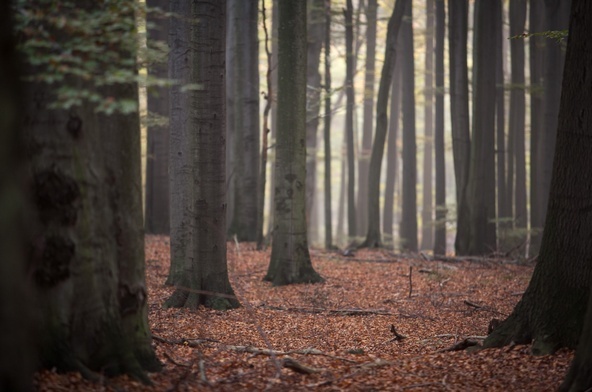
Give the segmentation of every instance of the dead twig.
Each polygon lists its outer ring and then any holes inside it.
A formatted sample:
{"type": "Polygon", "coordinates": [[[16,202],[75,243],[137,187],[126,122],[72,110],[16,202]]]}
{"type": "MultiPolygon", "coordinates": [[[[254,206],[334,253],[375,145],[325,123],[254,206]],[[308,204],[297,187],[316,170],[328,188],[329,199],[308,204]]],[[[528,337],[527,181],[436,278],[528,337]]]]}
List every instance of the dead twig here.
{"type": "Polygon", "coordinates": [[[315,308],[304,308],[290,307],[290,308],[275,306],[259,305],[266,309],[281,311],[295,312],[317,314],[322,314],[345,315],[349,316],[354,315],[367,315],[371,314],[380,315],[396,315],[396,314],[384,309],[358,309],[354,308],[350,309],[337,309],[315,308]]]}
{"type": "Polygon", "coordinates": [[[290,357],[287,357],[282,360],[282,366],[290,369],[296,372],[303,374],[309,374],[318,373],[323,371],[326,369],[315,368],[307,366],[301,363],[290,357]]]}
{"type": "Polygon", "coordinates": [[[411,298],[412,294],[413,287],[412,278],[412,274],[413,268],[411,265],[409,268],[409,293],[408,297],[411,298]]]}
{"type": "Polygon", "coordinates": [[[332,355],[313,348],[309,348],[297,350],[284,351],[276,350],[264,349],[251,346],[234,346],[230,345],[225,347],[233,351],[250,353],[254,355],[271,355],[280,356],[297,354],[306,355],[314,355],[323,356],[334,359],[348,362],[353,363],[357,363],[357,361],[342,357],[332,355]]]}
{"type": "Polygon", "coordinates": [[[467,338],[459,342],[448,348],[439,350],[436,352],[443,352],[458,351],[462,351],[470,347],[479,345],[477,341],[471,340],[467,338]]]}
{"type": "Polygon", "coordinates": [[[164,356],[172,363],[177,366],[184,367],[191,367],[191,364],[185,364],[178,362],[174,359],[173,359],[171,355],[165,351],[163,351],[164,356]]]}

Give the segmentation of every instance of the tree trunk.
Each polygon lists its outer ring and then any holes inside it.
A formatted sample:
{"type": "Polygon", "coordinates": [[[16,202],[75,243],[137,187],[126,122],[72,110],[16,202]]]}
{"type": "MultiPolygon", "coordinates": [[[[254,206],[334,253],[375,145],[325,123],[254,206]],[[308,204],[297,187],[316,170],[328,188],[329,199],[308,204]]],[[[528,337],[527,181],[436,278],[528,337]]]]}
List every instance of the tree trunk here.
{"type": "MultiPolygon", "coordinates": [[[[272,56],[272,73],[271,77],[272,81],[272,99],[271,120],[270,145],[269,149],[270,175],[270,190],[275,189],[275,168],[277,125],[277,102],[278,80],[278,44],[279,4],[279,0],[272,0],[272,48],[271,52],[272,56]]],[[[275,207],[273,193],[271,192],[271,196],[269,200],[268,217],[268,236],[273,236],[273,219],[275,207]]]]}
{"type": "Polygon", "coordinates": [[[412,4],[409,2],[401,29],[402,39],[402,80],[403,142],[402,163],[403,167],[402,184],[402,197],[403,201],[401,226],[400,233],[402,250],[414,252],[418,250],[417,231],[417,213],[416,192],[417,170],[417,156],[415,122],[415,106],[414,57],[412,15],[412,4]]]}
{"type": "Polygon", "coordinates": [[[279,7],[278,117],[277,150],[274,194],[275,198],[274,231],[270,264],[264,279],[278,285],[321,282],[323,278],[313,269],[308,249],[305,207],[306,155],[306,54],[307,48],[306,35],[306,2],[295,2],[291,0],[279,0],[279,7]]]}
{"type": "MultiPolygon", "coordinates": [[[[514,342],[520,344],[533,342],[532,351],[536,354],[549,354],[561,347],[575,348],[584,324],[585,314],[590,293],[592,265],[590,261],[592,246],[589,240],[592,235],[592,211],[590,207],[589,195],[592,184],[592,126],[592,43],[589,39],[592,22],[592,3],[582,0],[575,0],[572,12],[558,125],[556,146],[546,222],[538,262],[526,292],[511,314],[484,342],[485,347],[496,347],[514,342]]],[[[574,377],[581,363],[578,353],[572,371],[564,385],[566,390],[574,381],[573,390],[585,390],[590,384],[577,389],[574,377]]],[[[584,329],[584,340],[579,354],[589,351],[587,346],[589,330],[584,329]]],[[[581,376],[590,376],[590,371],[584,371],[581,376]]]]}
{"type": "Polygon", "coordinates": [[[318,237],[318,227],[313,224],[315,220],[313,217],[315,209],[316,201],[315,195],[316,191],[317,167],[317,146],[319,118],[321,101],[320,99],[321,87],[321,76],[319,71],[321,50],[323,46],[324,26],[325,21],[324,0],[308,0],[308,11],[307,20],[308,26],[307,65],[307,82],[306,131],[307,157],[306,160],[306,215],[309,243],[318,237]]]}
{"type": "Polygon", "coordinates": [[[5,2],[0,5],[0,83],[0,111],[3,115],[0,121],[0,217],[0,257],[2,261],[0,265],[0,348],[0,391],[31,391],[35,358],[33,320],[31,312],[31,294],[25,271],[26,267],[25,226],[22,221],[24,212],[29,209],[20,183],[25,176],[26,170],[24,163],[24,145],[19,121],[23,104],[21,99],[20,66],[18,62],[15,46],[10,2],[5,2]]]}
{"type": "MultiPolygon", "coordinates": [[[[169,162],[169,130],[168,126],[169,108],[169,87],[153,87],[148,88],[147,101],[148,117],[147,138],[145,209],[145,224],[146,232],[150,234],[169,234],[170,230],[169,186],[168,170],[169,162]]],[[[160,16],[155,18],[149,13],[147,17],[147,22],[152,24],[153,28],[148,28],[147,37],[149,47],[154,41],[168,42],[169,26],[169,19],[160,16]]],[[[166,59],[161,62],[151,64],[148,68],[148,75],[158,78],[168,79],[168,70],[166,59]]],[[[147,0],[147,7],[157,7],[164,11],[168,11],[168,3],[162,0],[147,0]]]]}
{"type": "Polygon", "coordinates": [[[470,127],[467,57],[468,4],[467,0],[449,0],[449,51],[450,73],[451,126],[452,132],[454,170],[456,185],[457,230],[455,244],[456,254],[467,254],[469,239],[468,207],[466,189],[469,173],[470,151],[470,127]]]}
{"type": "Polygon", "coordinates": [[[239,306],[228,279],[226,259],[226,202],[224,122],[225,118],[225,93],[224,82],[226,2],[197,1],[192,3],[176,0],[171,3],[171,11],[187,19],[177,18],[172,29],[171,71],[173,78],[179,80],[184,84],[198,84],[200,89],[181,93],[179,86],[173,88],[171,94],[171,123],[173,131],[179,133],[172,135],[173,160],[172,184],[171,191],[176,220],[171,221],[171,261],[180,266],[174,281],[177,288],[164,306],[171,307],[187,307],[195,310],[200,304],[216,309],[226,309],[239,306]],[[189,18],[200,17],[200,24],[194,25],[189,18]],[[188,183],[178,183],[179,176],[188,183]]]}
{"type": "Polygon", "coordinates": [[[365,79],[363,101],[363,127],[362,144],[358,159],[358,174],[357,225],[357,235],[362,236],[366,234],[368,223],[367,207],[368,203],[368,186],[369,164],[372,147],[372,140],[374,112],[375,73],[376,41],[377,6],[377,0],[369,0],[366,9],[366,56],[365,79]]]}
{"type": "Polygon", "coordinates": [[[444,63],[445,19],[445,5],[443,0],[436,0],[436,44],[435,59],[436,71],[435,75],[436,81],[436,100],[435,107],[436,111],[435,128],[435,146],[436,180],[436,215],[435,240],[433,250],[435,254],[446,254],[446,220],[447,216],[446,201],[446,175],[444,129],[444,95],[445,91],[444,80],[444,63]]]}
{"type": "Polygon", "coordinates": [[[234,91],[231,98],[234,102],[231,109],[235,112],[231,115],[233,123],[228,122],[227,127],[232,135],[233,167],[231,171],[234,184],[234,193],[229,196],[234,198],[233,216],[228,230],[230,235],[236,235],[239,241],[256,241],[257,233],[253,228],[257,226],[258,216],[257,212],[258,206],[257,200],[259,168],[260,133],[259,108],[259,67],[258,18],[258,0],[228,0],[228,33],[235,36],[229,40],[236,46],[228,48],[232,54],[227,65],[232,74],[234,91]]]}
{"type": "Polygon", "coordinates": [[[495,110],[495,82],[491,75],[495,75],[496,53],[489,48],[495,47],[495,19],[491,17],[499,6],[499,0],[477,0],[475,7],[474,81],[473,88],[474,93],[473,116],[473,134],[471,146],[471,157],[469,179],[467,187],[467,199],[469,203],[469,219],[470,239],[467,253],[477,255],[490,253],[496,249],[495,206],[495,136],[494,132],[495,110]]]}
{"type": "Polygon", "coordinates": [[[432,185],[433,181],[433,153],[434,123],[433,113],[434,105],[434,36],[434,25],[435,0],[426,0],[426,38],[425,61],[425,88],[424,95],[425,99],[424,108],[424,151],[423,174],[423,187],[422,192],[423,200],[421,221],[422,225],[421,248],[423,250],[432,249],[433,245],[434,222],[433,211],[432,185]]]}
{"type": "MultiPolygon", "coordinates": [[[[544,124],[542,116],[544,105],[543,97],[544,53],[547,39],[540,36],[530,36],[529,41],[530,85],[530,122],[531,128],[530,151],[530,239],[529,255],[538,254],[540,243],[545,212],[541,204],[543,190],[540,176],[538,175],[539,163],[543,159],[538,155],[543,152],[540,144],[540,135],[543,131],[544,124]]],[[[529,4],[529,29],[531,33],[544,31],[544,2],[531,0],[529,4]]]]}
{"type": "Polygon", "coordinates": [[[325,157],[324,161],[325,173],[324,183],[325,221],[325,248],[329,249],[333,248],[332,211],[332,195],[331,182],[332,178],[331,173],[331,98],[331,53],[330,49],[331,43],[331,0],[325,0],[325,13],[324,46],[325,50],[324,55],[325,84],[324,111],[324,151],[325,157]]]}
{"type": "Polygon", "coordinates": [[[348,241],[354,241],[357,231],[356,225],[355,196],[355,166],[354,143],[354,128],[353,111],[355,103],[355,99],[353,87],[354,70],[353,31],[353,9],[352,0],[346,0],[347,7],[344,11],[345,17],[346,49],[346,84],[345,88],[346,92],[346,131],[348,184],[347,191],[348,241]]]}
{"type": "MultiPolygon", "coordinates": [[[[515,241],[517,245],[523,242],[526,232],[527,222],[526,199],[526,173],[525,150],[525,74],[524,70],[525,64],[525,54],[524,41],[520,39],[514,39],[510,41],[511,49],[511,69],[512,87],[510,99],[510,111],[509,138],[513,139],[515,171],[514,202],[514,215],[515,227],[520,230],[515,241]]],[[[510,0],[510,36],[517,36],[524,32],[526,16],[526,0],[510,0]]],[[[513,178],[508,178],[509,182],[513,178]]]]}

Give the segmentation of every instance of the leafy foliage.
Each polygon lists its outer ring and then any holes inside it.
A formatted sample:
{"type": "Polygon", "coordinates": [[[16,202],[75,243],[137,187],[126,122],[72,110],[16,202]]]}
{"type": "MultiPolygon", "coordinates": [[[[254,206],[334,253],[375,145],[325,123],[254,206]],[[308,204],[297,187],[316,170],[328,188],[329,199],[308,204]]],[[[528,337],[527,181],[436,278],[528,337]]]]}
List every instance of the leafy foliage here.
{"type": "Polygon", "coordinates": [[[137,33],[137,27],[146,28],[136,21],[143,22],[147,13],[151,12],[163,17],[171,16],[158,9],[150,9],[143,3],[134,1],[98,0],[92,7],[75,1],[41,0],[15,0],[13,4],[16,17],[16,31],[20,49],[25,59],[36,70],[31,80],[56,86],[54,99],[50,107],[66,109],[88,103],[92,104],[96,111],[110,114],[115,112],[130,113],[138,110],[138,101],[109,96],[104,88],[112,85],[137,83],[143,86],[154,86],[171,84],[169,80],[156,78],[138,72],[138,68],[147,67],[150,63],[166,61],[168,50],[165,42],[151,42],[149,46],[142,45],[144,35],[137,33]]]}

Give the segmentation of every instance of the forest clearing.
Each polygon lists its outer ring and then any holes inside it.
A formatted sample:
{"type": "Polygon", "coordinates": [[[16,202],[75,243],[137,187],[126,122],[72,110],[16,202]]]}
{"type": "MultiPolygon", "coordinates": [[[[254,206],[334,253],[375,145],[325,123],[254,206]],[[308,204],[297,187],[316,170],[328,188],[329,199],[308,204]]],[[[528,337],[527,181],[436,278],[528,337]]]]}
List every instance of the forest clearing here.
{"type": "Polygon", "coordinates": [[[343,390],[475,391],[482,390],[556,391],[566,373],[574,351],[563,349],[551,356],[532,356],[527,345],[484,350],[476,353],[464,351],[445,351],[467,338],[478,343],[487,332],[491,320],[508,316],[528,284],[534,265],[521,265],[512,260],[490,259],[456,262],[427,261],[416,256],[408,258],[385,250],[360,250],[349,258],[338,252],[311,249],[311,256],[318,272],[327,280],[319,284],[303,284],[275,287],[263,280],[269,258],[269,251],[256,251],[251,243],[228,243],[228,261],[230,280],[243,307],[223,312],[201,308],[194,312],[185,308],[164,310],[162,305],[173,289],[164,285],[169,267],[169,237],[149,235],[146,240],[147,275],[149,318],[157,355],[164,365],[162,372],[149,374],[154,386],[146,386],[125,376],[103,380],[97,384],[83,379],[78,373],[60,374],[44,371],[36,377],[38,391],[172,391],[213,390],[218,391],[263,390],[275,391],[304,390],[338,391],[343,390]],[[391,330],[392,325],[405,338],[398,341],[391,330]]]}

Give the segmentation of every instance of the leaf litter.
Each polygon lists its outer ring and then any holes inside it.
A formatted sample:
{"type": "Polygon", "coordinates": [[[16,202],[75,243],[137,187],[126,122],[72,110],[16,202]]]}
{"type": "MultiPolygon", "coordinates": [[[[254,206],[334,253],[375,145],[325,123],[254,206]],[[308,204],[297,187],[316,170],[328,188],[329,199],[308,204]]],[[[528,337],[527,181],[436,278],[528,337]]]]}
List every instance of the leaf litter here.
{"type": "Polygon", "coordinates": [[[270,250],[257,251],[252,243],[228,243],[228,265],[231,283],[243,307],[224,312],[201,308],[195,312],[185,309],[165,309],[161,306],[174,289],[164,285],[169,269],[169,238],[164,236],[146,236],[146,264],[149,316],[155,350],[164,366],[162,372],[150,374],[153,385],[147,386],[126,376],[103,378],[98,384],[85,380],[77,373],[59,374],[53,371],[41,371],[34,379],[38,391],[238,391],[242,390],[291,391],[373,391],[552,391],[558,388],[573,357],[573,350],[561,350],[552,356],[531,356],[528,345],[469,352],[463,348],[480,344],[490,328],[510,313],[528,284],[534,266],[507,262],[501,259],[431,261],[423,255],[398,255],[386,250],[357,250],[352,258],[335,251],[310,250],[314,268],[327,280],[321,284],[303,284],[275,287],[263,280],[269,260],[270,250]]]}

